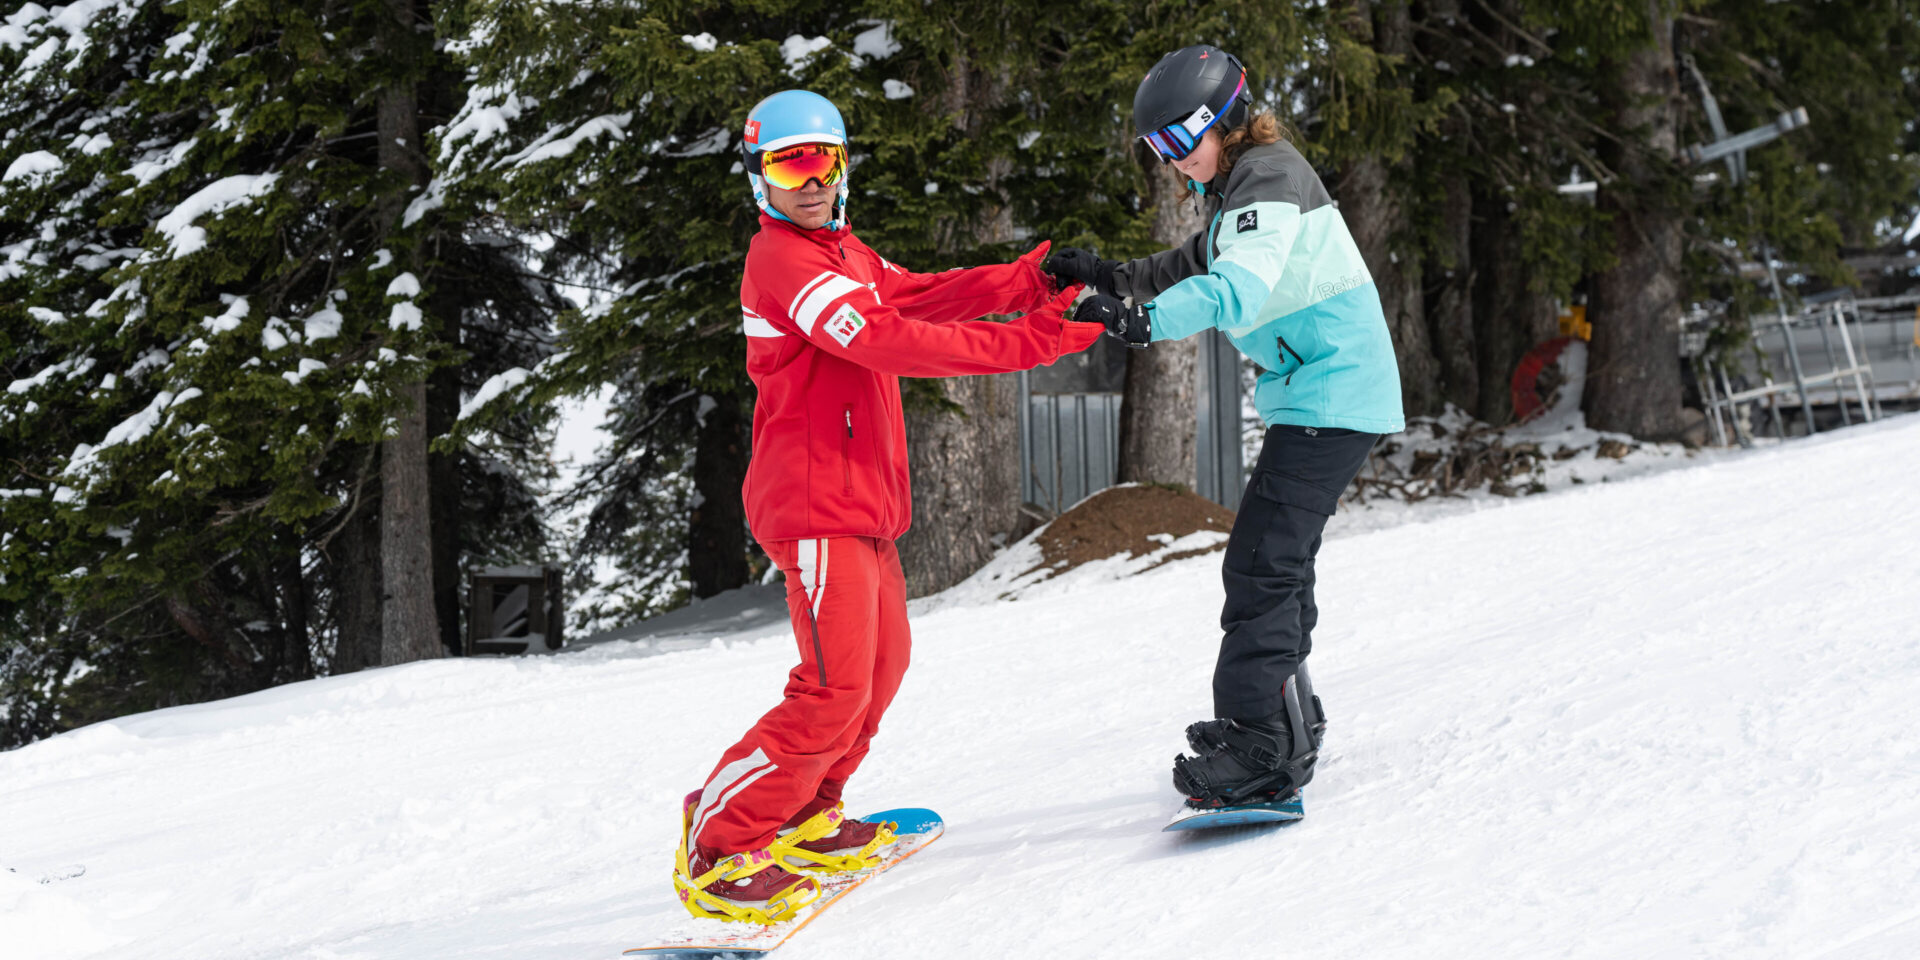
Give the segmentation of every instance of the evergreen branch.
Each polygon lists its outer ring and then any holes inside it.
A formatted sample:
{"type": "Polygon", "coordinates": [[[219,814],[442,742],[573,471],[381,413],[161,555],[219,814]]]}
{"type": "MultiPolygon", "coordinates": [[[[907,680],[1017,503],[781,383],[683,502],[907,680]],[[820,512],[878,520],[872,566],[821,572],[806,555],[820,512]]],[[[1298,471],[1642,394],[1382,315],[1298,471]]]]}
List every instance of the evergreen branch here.
{"type": "Polygon", "coordinates": [[[618,467],[632,448],[647,438],[650,431],[678,404],[699,394],[699,390],[689,389],[664,403],[651,419],[622,439],[614,449],[587,475],[575,483],[575,489],[599,488],[603,476],[610,470],[618,467]]]}
{"type": "Polygon", "coordinates": [[[370,476],[372,463],[378,450],[377,445],[369,444],[359,472],[354,483],[353,492],[339,521],[331,529],[321,536],[315,545],[316,553],[324,555],[332,539],[340,533],[355,514],[362,500],[362,494],[366,480],[370,476]]]}
{"type": "Polygon", "coordinates": [[[1475,0],[1478,4],[1488,15],[1531,43],[1546,56],[1551,57],[1555,52],[1552,47],[1543,40],[1533,35],[1530,31],[1506,18],[1486,0],[1475,0]]]}

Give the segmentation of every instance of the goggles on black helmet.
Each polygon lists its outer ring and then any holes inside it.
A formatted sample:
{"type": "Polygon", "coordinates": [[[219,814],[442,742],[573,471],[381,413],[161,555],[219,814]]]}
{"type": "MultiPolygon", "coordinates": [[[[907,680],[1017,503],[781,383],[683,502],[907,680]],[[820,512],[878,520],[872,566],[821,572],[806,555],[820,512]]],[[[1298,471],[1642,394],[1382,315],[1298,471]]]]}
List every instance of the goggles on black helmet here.
{"type": "Polygon", "coordinates": [[[1219,112],[1204,103],[1185,119],[1144,135],[1144,139],[1151,145],[1163,163],[1184,159],[1191,154],[1205,134],[1246,90],[1246,77],[1242,71],[1237,85],[1219,112]]]}

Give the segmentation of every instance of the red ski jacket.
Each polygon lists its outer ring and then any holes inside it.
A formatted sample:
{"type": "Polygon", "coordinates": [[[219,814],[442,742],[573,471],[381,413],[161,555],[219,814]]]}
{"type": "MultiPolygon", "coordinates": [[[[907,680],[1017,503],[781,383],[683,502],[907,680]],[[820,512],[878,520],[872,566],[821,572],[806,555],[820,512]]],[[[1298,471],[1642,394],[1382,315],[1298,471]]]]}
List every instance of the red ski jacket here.
{"type": "Polygon", "coordinates": [[[1088,347],[1104,328],[1065,320],[1062,313],[1079,287],[1054,295],[1050,281],[1039,268],[1046,244],[1010,263],[932,274],[909,273],[882,258],[845,228],[810,230],[764,215],[746,258],[741,294],[748,372],[758,389],[752,429],[752,453],[743,492],[750,529],[760,542],[839,536],[895,539],[908,529],[913,512],[898,378],[970,375],[1029,369],[1088,347]],[[989,314],[1029,311],[1013,322],[965,322],[989,314]]]}

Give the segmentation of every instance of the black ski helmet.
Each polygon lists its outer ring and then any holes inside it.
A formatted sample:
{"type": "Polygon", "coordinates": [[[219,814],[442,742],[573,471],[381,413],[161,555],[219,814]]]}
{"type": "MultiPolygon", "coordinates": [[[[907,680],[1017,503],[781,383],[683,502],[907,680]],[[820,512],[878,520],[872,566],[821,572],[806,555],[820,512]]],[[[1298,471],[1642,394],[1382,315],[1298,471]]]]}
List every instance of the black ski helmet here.
{"type": "Polygon", "coordinates": [[[1223,131],[1235,129],[1246,121],[1252,100],[1243,65],[1231,54],[1208,44],[1195,44],[1165,55],[1151,69],[1136,90],[1133,118],[1137,137],[1146,138],[1174,124],[1184,124],[1187,131],[1212,127],[1216,120],[1224,122],[1223,131]]]}

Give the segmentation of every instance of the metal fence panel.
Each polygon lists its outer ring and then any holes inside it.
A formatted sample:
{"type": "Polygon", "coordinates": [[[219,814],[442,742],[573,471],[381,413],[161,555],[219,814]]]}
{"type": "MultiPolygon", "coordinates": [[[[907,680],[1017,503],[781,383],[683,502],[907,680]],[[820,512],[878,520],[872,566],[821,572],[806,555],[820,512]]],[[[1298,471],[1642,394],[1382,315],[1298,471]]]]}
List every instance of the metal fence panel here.
{"type": "Polygon", "coordinates": [[[1114,393],[1077,393],[1073,394],[1031,394],[1027,399],[1022,455],[1022,499],[1057,513],[1117,481],[1117,449],[1121,395],[1114,393]]]}

